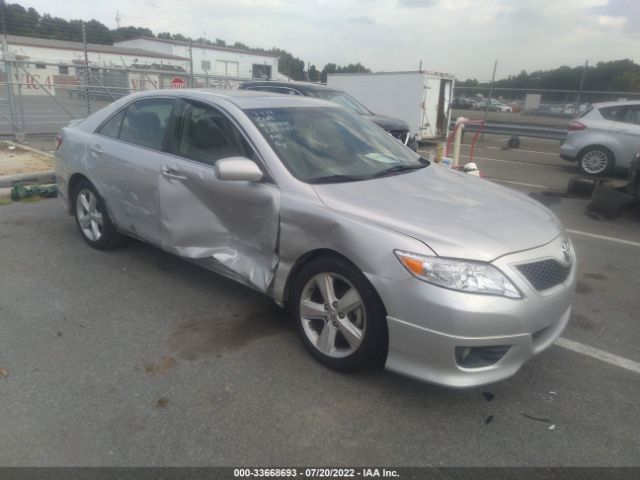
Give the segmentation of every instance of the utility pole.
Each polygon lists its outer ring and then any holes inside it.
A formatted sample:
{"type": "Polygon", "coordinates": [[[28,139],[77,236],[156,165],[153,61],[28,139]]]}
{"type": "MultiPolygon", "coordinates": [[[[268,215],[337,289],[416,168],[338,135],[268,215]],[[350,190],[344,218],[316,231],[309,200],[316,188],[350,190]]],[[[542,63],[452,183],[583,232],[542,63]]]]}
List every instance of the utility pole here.
{"type": "MultiPolygon", "coordinates": [[[[496,72],[498,63],[496,58],[494,62],[494,64],[492,76],[489,93],[488,103],[490,103],[492,99],[494,85],[496,72]]],[[[488,113],[488,104],[485,104],[485,108],[484,112],[483,121],[486,122],[488,113]]],[[[484,140],[484,133],[481,134],[481,139],[484,140]]]]}
{"type": "Polygon", "coordinates": [[[580,107],[581,98],[581,94],[583,90],[584,82],[588,65],[588,60],[585,60],[585,62],[579,86],[579,91],[577,95],[576,104],[576,113],[579,111],[580,107]]]}
{"type": "Polygon", "coordinates": [[[190,78],[190,84],[191,88],[194,88],[194,79],[193,58],[193,40],[190,39],[189,44],[189,58],[190,78]]]}
{"type": "MultiPolygon", "coordinates": [[[[495,60],[493,70],[489,93],[488,102],[490,103],[492,99],[494,85],[496,72],[497,68],[497,60],[495,60]]],[[[486,121],[487,117],[488,109],[486,105],[484,115],[484,119],[482,120],[486,121]]]]}
{"type": "Polygon", "coordinates": [[[117,30],[121,29],[120,28],[120,23],[122,19],[121,15],[120,15],[119,11],[116,12],[116,16],[115,18],[117,26],[117,30]]]}
{"type": "Polygon", "coordinates": [[[419,67],[418,71],[421,72],[422,72],[422,61],[421,59],[419,63],[419,67]]]}
{"type": "Polygon", "coordinates": [[[84,21],[82,21],[82,35],[84,55],[85,65],[85,92],[86,100],[87,114],[90,115],[91,113],[91,107],[89,91],[90,75],[88,54],[87,43],[86,30],[86,26],[84,21]]]}

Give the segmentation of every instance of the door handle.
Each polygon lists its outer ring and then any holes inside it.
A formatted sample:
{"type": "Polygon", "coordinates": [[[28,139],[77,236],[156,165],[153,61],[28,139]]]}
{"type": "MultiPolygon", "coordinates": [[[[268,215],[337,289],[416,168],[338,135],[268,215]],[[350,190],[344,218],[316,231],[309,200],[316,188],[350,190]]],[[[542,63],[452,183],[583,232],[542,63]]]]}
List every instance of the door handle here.
{"type": "Polygon", "coordinates": [[[171,168],[165,165],[160,169],[163,175],[163,176],[176,180],[183,181],[187,179],[187,177],[179,174],[177,170],[171,168]]]}
{"type": "Polygon", "coordinates": [[[92,156],[96,157],[96,158],[100,156],[103,152],[103,151],[100,145],[94,145],[90,147],[90,149],[92,156]]]}

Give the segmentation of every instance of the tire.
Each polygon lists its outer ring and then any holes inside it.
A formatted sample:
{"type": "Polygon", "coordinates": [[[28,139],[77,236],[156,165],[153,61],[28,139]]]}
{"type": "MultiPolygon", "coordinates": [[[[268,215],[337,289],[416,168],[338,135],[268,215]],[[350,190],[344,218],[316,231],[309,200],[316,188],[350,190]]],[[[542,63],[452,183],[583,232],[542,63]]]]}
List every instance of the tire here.
{"type": "Polygon", "coordinates": [[[517,136],[512,136],[508,141],[508,147],[512,149],[516,149],[519,148],[521,143],[519,137],[517,136]]]}
{"type": "Polygon", "coordinates": [[[82,236],[86,243],[92,247],[101,250],[108,250],[116,248],[120,246],[124,243],[125,237],[118,232],[110,219],[106,209],[104,201],[95,188],[88,180],[81,180],[76,186],[73,193],[73,208],[75,220],[82,236]]]}
{"type": "Polygon", "coordinates": [[[297,274],[293,282],[290,306],[297,330],[302,342],[311,355],[322,365],[337,371],[348,372],[366,369],[382,362],[386,356],[388,341],[388,335],[385,309],[375,290],[363,274],[352,264],[339,256],[324,256],[313,260],[303,266],[297,274]],[[326,302],[325,297],[332,299],[335,303],[326,302]]]}
{"type": "Polygon", "coordinates": [[[605,175],[612,171],[614,167],[614,158],[611,152],[607,148],[597,146],[587,148],[581,152],[578,158],[578,166],[582,173],[591,176],[600,176],[605,175]]]}
{"type": "Polygon", "coordinates": [[[592,197],[591,196],[597,185],[597,180],[593,178],[587,178],[578,176],[570,177],[567,187],[567,193],[573,195],[588,197],[592,197]]]}
{"type": "Polygon", "coordinates": [[[629,172],[629,182],[626,187],[627,193],[633,197],[636,202],[640,202],[640,161],[633,160],[631,164],[629,172]]]}

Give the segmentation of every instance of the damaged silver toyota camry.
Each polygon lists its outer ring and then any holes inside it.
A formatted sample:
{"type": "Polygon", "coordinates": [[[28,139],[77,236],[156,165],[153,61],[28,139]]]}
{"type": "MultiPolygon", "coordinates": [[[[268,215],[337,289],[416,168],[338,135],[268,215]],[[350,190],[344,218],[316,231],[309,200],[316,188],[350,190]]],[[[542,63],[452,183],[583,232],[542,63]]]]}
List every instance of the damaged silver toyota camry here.
{"type": "Polygon", "coordinates": [[[349,372],[383,362],[389,370],[422,380],[455,387],[480,385],[512,376],[529,358],[550,346],[568,322],[576,279],[576,262],[571,243],[558,219],[538,202],[490,182],[431,164],[374,124],[352,112],[318,99],[245,91],[174,90],[145,92],[126,96],[80,122],[63,129],[58,138],[56,166],[59,191],[87,244],[98,249],[115,248],[127,236],[138,238],[265,293],[292,311],[302,343],[316,360],[331,368],[349,372]]]}

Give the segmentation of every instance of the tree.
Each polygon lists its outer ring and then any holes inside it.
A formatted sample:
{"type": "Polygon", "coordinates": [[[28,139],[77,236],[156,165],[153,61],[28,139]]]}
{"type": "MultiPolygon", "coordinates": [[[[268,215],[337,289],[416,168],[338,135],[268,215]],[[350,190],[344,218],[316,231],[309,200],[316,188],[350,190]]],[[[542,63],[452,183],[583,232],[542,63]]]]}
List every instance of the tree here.
{"type": "Polygon", "coordinates": [[[365,67],[359,62],[356,64],[350,64],[346,66],[339,66],[334,63],[330,63],[325,65],[322,71],[321,76],[321,81],[326,84],[328,73],[368,73],[371,71],[365,67]]]}
{"type": "MultiPolygon", "coordinates": [[[[143,37],[156,37],[150,29],[140,27],[128,26],[126,27],[122,27],[118,29],[111,30],[111,34],[114,42],[122,41],[132,39],[143,37]]],[[[169,32],[166,34],[170,36],[169,32]]]]}
{"type": "Polygon", "coordinates": [[[319,82],[321,79],[321,72],[317,69],[315,65],[311,65],[308,71],[309,81],[314,82],[319,82]]]}

